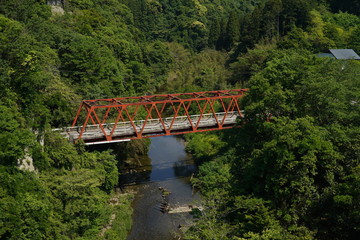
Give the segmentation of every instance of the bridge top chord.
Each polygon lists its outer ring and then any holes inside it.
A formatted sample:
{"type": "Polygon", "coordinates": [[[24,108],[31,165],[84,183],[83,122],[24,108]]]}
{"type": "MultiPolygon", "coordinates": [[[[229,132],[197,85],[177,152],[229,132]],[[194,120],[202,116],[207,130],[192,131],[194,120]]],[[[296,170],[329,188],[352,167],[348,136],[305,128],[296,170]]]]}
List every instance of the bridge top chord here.
{"type": "Polygon", "coordinates": [[[189,101],[211,99],[216,99],[234,97],[242,97],[249,89],[238,89],[234,90],[226,90],[208,91],[188,93],[163,94],[153,95],[140,96],[130,97],[124,97],[103,99],[83,100],[82,103],[87,105],[90,107],[106,107],[120,105],[142,105],[152,103],[175,102],[185,101],[189,101]]]}

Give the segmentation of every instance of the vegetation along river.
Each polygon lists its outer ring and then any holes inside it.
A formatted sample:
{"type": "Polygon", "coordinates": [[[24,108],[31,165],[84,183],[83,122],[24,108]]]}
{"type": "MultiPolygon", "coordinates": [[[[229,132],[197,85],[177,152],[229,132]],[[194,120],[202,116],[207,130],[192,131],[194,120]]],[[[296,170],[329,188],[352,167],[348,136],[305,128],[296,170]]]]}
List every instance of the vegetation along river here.
{"type": "Polygon", "coordinates": [[[152,138],[149,150],[147,156],[141,159],[142,169],[137,169],[137,174],[131,174],[123,181],[130,181],[129,177],[133,177],[132,181],[138,183],[133,186],[126,186],[127,190],[134,190],[137,192],[134,200],[132,206],[134,210],[133,215],[133,225],[127,239],[130,240],[165,240],[178,239],[181,235],[182,230],[187,228],[192,223],[192,217],[186,210],[191,206],[198,206],[200,201],[200,195],[194,192],[190,184],[190,179],[196,168],[190,155],[186,153],[183,139],[173,136],[160,137],[152,138]],[[180,213],[172,213],[170,209],[184,211],[180,213]]]}

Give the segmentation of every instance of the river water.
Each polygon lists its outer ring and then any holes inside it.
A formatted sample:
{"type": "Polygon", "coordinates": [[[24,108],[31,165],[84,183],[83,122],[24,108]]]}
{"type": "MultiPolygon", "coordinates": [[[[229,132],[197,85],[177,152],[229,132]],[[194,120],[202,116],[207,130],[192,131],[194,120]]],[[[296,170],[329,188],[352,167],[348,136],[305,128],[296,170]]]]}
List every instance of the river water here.
{"type": "Polygon", "coordinates": [[[128,236],[127,240],[167,240],[180,239],[182,230],[191,224],[192,218],[189,213],[181,213],[171,214],[166,212],[162,213],[161,208],[165,203],[172,207],[195,205],[199,205],[200,199],[199,194],[193,192],[190,182],[190,177],[196,170],[193,160],[190,155],[185,152],[184,141],[180,138],[173,136],[160,137],[152,138],[147,157],[140,159],[143,167],[136,171],[142,174],[136,174],[136,179],[132,179],[138,184],[126,187],[131,188],[137,192],[134,200],[132,206],[134,210],[133,215],[133,226],[128,236]],[[166,189],[170,194],[164,197],[162,189],[166,189]]]}

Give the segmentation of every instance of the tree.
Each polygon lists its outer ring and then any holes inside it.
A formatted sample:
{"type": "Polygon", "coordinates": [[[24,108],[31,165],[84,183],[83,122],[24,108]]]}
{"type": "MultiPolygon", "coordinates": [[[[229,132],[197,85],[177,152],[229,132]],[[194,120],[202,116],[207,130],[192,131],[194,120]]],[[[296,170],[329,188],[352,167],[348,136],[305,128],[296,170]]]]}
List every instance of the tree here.
{"type": "Polygon", "coordinates": [[[0,238],[5,239],[43,239],[47,238],[47,233],[49,229],[51,218],[51,211],[52,207],[46,196],[46,189],[41,184],[41,183],[34,173],[26,172],[21,171],[13,167],[5,167],[0,165],[0,238]]]}
{"type": "Polygon", "coordinates": [[[243,24],[241,35],[242,36],[241,40],[243,43],[242,49],[244,53],[245,52],[247,48],[251,48],[259,41],[260,37],[260,32],[262,13],[262,9],[263,5],[260,5],[255,8],[253,12],[249,13],[245,18],[243,24]]]}
{"type": "Polygon", "coordinates": [[[339,232],[339,239],[357,236],[357,217],[356,191],[357,181],[350,169],[359,166],[359,107],[356,103],[360,93],[359,82],[355,80],[359,70],[357,63],[350,61],[344,62],[328,59],[319,59],[307,51],[281,50],[272,50],[262,54],[252,50],[240,60],[246,62],[250,56],[265,55],[248,82],[249,90],[242,102],[246,114],[240,128],[231,130],[223,135],[221,140],[227,143],[221,151],[226,157],[207,159],[200,169],[198,178],[193,182],[207,191],[205,195],[210,208],[199,221],[196,230],[200,232],[197,236],[203,236],[204,232],[216,237],[216,233],[204,228],[205,221],[212,221],[220,225],[219,232],[229,236],[235,236],[241,239],[312,239],[317,238],[326,239],[335,235],[327,229],[340,225],[345,230],[342,236],[339,228],[334,227],[334,231],[339,232]],[[354,225],[341,225],[347,221],[354,221],[354,225]],[[346,209],[344,215],[340,214],[341,209],[346,209]],[[328,206],[329,211],[324,211],[324,205],[328,206]],[[223,226],[229,231],[224,233],[223,226]],[[354,210],[355,215],[349,213],[354,210]]]}
{"type": "Polygon", "coordinates": [[[0,14],[3,14],[9,18],[26,23],[30,21],[31,19],[36,18],[48,19],[51,15],[50,6],[46,5],[46,1],[44,0],[3,0],[0,6],[0,14]]]}
{"type": "Polygon", "coordinates": [[[309,11],[313,8],[313,4],[317,4],[315,2],[306,0],[282,0],[282,6],[283,6],[281,15],[280,16],[280,30],[284,36],[288,31],[291,31],[295,26],[303,28],[307,26],[309,22],[310,18],[309,15],[309,11]]]}
{"type": "Polygon", "coordinates": [[[246,86],[247,82],[249,81],[250,77],[262,70],[265,66],[268,56],[271,55],[271,50],[276,47],[273,45],[256,45],[254,49],[249,50],[248,52],[237,57],[236,61],[229,65],[232,73],[232,75],[229,80],[232,85],[238,84],[240,83],[242,87],[246,86]]]}
{"type": "Polygon", "coordinates": [[[106,223],[110,214],[110,207],[107,203],[108,198],[106,194],[99,189],[101,184],[100,177],[94,170],[85,169],[81,169],[76,171],[53,171],[45,173],[41,177],[42,182],[44,182],[49,190],[47,195],[53,208],[53,216],[55,216],[48,230],[49,238],[56,239],[64,236],[69,239],[81,237],[95,239],[97,235],[100,231],[100,227],[106,223]]]}
{"type": "Polygon", "coordinates": [[[234,11],[232,11],[229,16],[226,27],[224,39],[224,48],[228,50],[229,50],[239,41],[240,37],[240,21],[238,15],[238,13],[234,11]]]}
{"type": "Polygon", "coordinates": [[[4,101],[0,101],[0,142],[1,140],[0,149],[0,165],[16,166],[18,164],[18,160],[25,156],[25,149],[27,149],[34,144],[34,138],[30,130],[25,128],[25,120],[18,111],[16,104],[14,102],[4,103],[4,101]]]}
{"type": "Polygon", "coordinates": [[[340,11],[352,13],[358,15],[360,15],[360,4],[358,1],[354,0],[330,0],[330,5],[333,11],[340,11]]]}
{"type": "Polygon", "coordinates": [[[287,118],[277,118],[272,123],[264,124],[264,136],[272,136],[269,139],[264,141],[259,149],[254,149],[239,177],[244,180],[239,180],[241,185],[248,191],[272,200],[282,214],[283,220],[291,224],[296,223],[297,219],[307,214],[308,210],[312,203],[312,199],[316,199],[321,193],[321,189],[334,185],[334,179],[339,172],[338,162],[341,158],[334,148],[333,144],[328,139],[329,134],[325,129],[315,126],[311,118],[298,118],[294,121],[287,118]],[[255,184],[256,188],[252,189],[255,184]]]}
{"type": "Polygon", "coordinates": [[[353,49],[358,53],[360,53],[360,27],[358,26],[352,30],[350,36],[349,47],[353,49]]]}
{"type": "Polygon", "coordinates": [[[220,141],[219,137],[216,135],[211,134],[207,135],[198,134],[193,136],[193,137],[189,143],[186,147],[187,151],[194,153],[194,157],[199,160],[209,158],[207,157],[215,156],[218,152],[224,145],[224,143],[220,141]]]}
{"type": "Polygon", "coordinates": [[[282,12],[282,4],[281,0],[270,0],[265,3],[265,5],[263,9],[263,13],[262,26],[260,31],[262,32],[261,34],[263,38],[271,40],[271,39],[280,37],[280,15],[282,12]]]}
{"type": "Polygon", "coordinates": [[[335,192],[328,192],[322,196],[322,199],[316,203],[312,216],[315,218],[314,227],[318,229],[318,235],[320,239],[326,239],[330,236],[335,239],[356,239],[359,233],[358,227],[360,222],[359,214],[360,210],[359,200],[360,192],[359,193],[360,185],[360,176],[359,167],[357,167],[352,169],[352,173],[344,178],[335,188],[335,192]]]}
{"type": "Polygon", "coordinates": [[[220,20],[217,18],[215,18],[211,23],[209,30],[208,45],[213,48],[215,48],[217,46],[217,42],[218,42],[221,36],[221,31],[220,20]]]}
{"type": "Polygon", "coordinates": [[[123,74],[121,71],[121,63],[115,59],[110,50],[106,47],[102,47],[97,43],[95,39],[77,34],[70,34],[66,39],[59,49],[59,57],[61,61],[61,69],[62,77],[68,79],[77,87],[78,93],[87,98],[99,98],[107,96],[118,95],[124,91],[123,80],[123,74]]]}

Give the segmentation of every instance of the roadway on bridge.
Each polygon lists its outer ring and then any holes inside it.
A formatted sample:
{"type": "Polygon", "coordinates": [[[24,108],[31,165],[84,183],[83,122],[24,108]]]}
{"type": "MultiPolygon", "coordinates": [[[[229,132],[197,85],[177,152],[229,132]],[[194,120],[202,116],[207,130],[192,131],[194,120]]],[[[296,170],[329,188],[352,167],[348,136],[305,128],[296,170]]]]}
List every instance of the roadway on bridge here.
{"type": "MultiPolygon", "coordinates": [[[[169,133],[173,134],[196,129],[199,130],[203,129],[204,130],[215,127],[218,128],[219,124],[225,128],[228,128],[236,124],[236,121],[239,116],[238,112],[233,111],[228,113],[222,112],[214,114],[190,115],[190,119],[186,116],[179,116],[175,118],[171,117],[162,119],[163,124],[160,119],[137,120],[130,122],[118,122],[117,124],[113,123],[102,124],[103,127],[107,136],[110,136],[113,130],[112,139],[118,141],[128,140],[137,137],[137,134],[141,133],[142,137],[150,137],[154,135],[158,136],[161,135],[169,135],[169,133]],[[171,132],[167,132],[165,131],[171,128],[171,132]]],[[[94,139],[106,141],[106,137],[99,124],[97,125],[87,125],[81,138],[86,142],[90,140],[93,142],[94,139]]],[[[73,127],[67,127],[53,130],[59,132],[71,141],[74,141],[79,138],[83,126],[77,126],[73,127]]]]}

